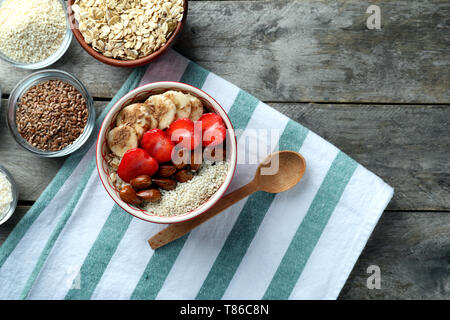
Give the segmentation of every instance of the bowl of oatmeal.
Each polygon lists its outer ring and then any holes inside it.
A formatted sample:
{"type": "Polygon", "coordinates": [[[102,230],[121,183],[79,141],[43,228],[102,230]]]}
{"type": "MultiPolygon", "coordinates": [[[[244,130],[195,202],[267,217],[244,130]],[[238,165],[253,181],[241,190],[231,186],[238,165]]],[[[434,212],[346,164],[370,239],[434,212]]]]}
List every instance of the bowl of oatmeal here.
{"type": "Polygon", "coordinates": [[[97,167],[100,178],[107,192],[117,204],[127,212],[143,220],[156,223],[176,223],[191,219],[208,210],[223,196],[231,181],[236,167],[237,155],[236,139],[232,123],[223,108],[207,93],[195,87],[180,82],[157,82],[144,85],[130,92],[120,99],[110,110],[103,121],[97,141],[96,154],[97,167]]]}
{"type": "Polygon", "coordinates": [[[69,22],[74,36],[86,52],[99,61],[113,66],[124,67],[137,67],[148,63],[158,57],[169,49],[177,39],[185,23],[188,9],[187,0],[135,0],[131,1],[119,0],[91,1],[81,0],[68,0],[68,7],[69,22]]]}

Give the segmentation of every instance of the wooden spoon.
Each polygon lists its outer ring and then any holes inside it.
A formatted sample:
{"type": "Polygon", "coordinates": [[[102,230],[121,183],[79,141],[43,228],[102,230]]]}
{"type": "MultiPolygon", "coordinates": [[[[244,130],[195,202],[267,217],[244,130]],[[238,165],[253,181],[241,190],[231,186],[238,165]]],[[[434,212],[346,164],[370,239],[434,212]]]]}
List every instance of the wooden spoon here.
{"type": "Polygon", "coordinates": [[[246,185],[234,191],[220,199],[210,210],[190,220],[172,225],[164,229],[149,239],[148,241],[152,249],[156,249],[169,243],[181,237],[195,228],[218,214],[235,203],[257,191],[264,191],[270,193],[278,193],[286,191],[292,188],[300,181],[304,174],[306,167],[306,163],[303,157],[299,153],[291,151],[280,151],[269,155],[258,167],[254,179],[246,185]],[[276,168],[275,172],[270,168],[276,168]]]}

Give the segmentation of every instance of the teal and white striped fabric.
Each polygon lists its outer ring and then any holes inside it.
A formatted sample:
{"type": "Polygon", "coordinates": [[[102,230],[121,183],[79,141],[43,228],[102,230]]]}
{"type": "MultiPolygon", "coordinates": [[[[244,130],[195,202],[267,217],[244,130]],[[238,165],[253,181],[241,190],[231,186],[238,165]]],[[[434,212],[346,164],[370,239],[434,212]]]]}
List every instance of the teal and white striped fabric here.
{"type": "MultiPolygon", "coordinates": [[[[301,182],[292,190],[276,195],[259,192],[240,202],[182,238],[156,251],[151,250],[146,240],[165,226],[144,222],[125,213],[114,203],[103,188],[97,174],[94,157],[95,137],[81,150],[67,159],[63,167],[35,204],[22,219],[0,249],[0,299],[335,299],[338,295],[377,222],[392,196],[393,189],[376,176],[320,137],[231,84],[184,58],[174,51],[170,52],[146,68],[139,68],[134,71],[97,121],[97,130],[107,110],[123,95],[140,84],[162,80],[181,81],[201,88],[218,100],[228,113],[235,127],[243,130],[238,138],[239,156],[254,155],[255,151],[246,143],[247,139],[260,139],[250,130],[262,128],[280,130],[275,144],[281,150],[299,151],[307,161],[307,170],[301,182]]],[[[230,189],[235,189],[251,180],[256,165],[239,165],[230,189]]]]}

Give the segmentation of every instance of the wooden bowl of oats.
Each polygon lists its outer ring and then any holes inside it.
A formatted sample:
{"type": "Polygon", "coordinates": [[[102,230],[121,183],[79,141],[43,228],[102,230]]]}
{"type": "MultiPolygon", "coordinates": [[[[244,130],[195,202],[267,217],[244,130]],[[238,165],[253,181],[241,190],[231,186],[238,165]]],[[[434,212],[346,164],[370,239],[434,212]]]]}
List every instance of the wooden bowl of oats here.
{"type": "Polygon", "coordinates": [[[76,39],[87,52],[96,59],[106,64],[121,67],[135,67],[144,65],[157,58],[172,46],[185,24],[188,7],[187,0],[165,0],[161,6],[157,0],[131,2],[126,0],[90,1],[68,0],[68,11],[70,27],[76,39]]]}

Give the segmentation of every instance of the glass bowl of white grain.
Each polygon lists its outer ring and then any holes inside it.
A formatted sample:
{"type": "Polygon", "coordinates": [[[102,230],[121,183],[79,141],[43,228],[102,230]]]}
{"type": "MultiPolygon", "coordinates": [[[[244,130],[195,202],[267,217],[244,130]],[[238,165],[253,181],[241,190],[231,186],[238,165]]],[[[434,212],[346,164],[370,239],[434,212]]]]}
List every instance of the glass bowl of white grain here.
{"type": "Polygon", "coordinates": [[[15,182],[10,172],[4,167],[0,164],[0,226],[4,223],[11,217],[15,210],[17,205],[18,197],[18,190],[15,182]]]}
{"type": "Polygon", "coordinates": [[[72,40],[73,34],[72,34],[66,13],[67,8],[64,0],[0,0],[0,59],[15,67],[32,70],[41,69],[53,64],[62,57],[67,50],[72,40]]]}

